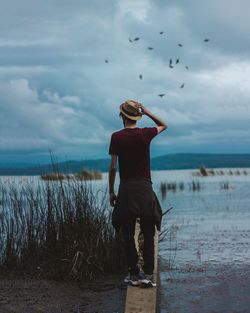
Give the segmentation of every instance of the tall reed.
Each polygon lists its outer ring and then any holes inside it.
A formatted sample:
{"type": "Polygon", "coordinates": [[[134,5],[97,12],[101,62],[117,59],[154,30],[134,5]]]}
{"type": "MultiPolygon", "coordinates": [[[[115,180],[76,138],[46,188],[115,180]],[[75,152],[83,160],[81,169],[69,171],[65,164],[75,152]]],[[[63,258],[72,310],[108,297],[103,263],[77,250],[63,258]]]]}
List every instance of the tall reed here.
{"type": "Polygon", "coordinates": [[[1,229],[0,246],[0,262],[2,270],[9,271],[15,271],[43,275],[56,278],[65,278],[71,276],[78,278],[86,277],[90,278],[101,273],[112,273],[125,269],[124,258],[120,235],[116,234],[111,224],[111,215],[106,191],[102,196],[93,190],[90,184],[83,181],[70,180],[64,181],[53,181],[39,182],[37,187],[29,183],[22,185],[14,183],[5,184],[0,181],[0,225],[1,229]]]}

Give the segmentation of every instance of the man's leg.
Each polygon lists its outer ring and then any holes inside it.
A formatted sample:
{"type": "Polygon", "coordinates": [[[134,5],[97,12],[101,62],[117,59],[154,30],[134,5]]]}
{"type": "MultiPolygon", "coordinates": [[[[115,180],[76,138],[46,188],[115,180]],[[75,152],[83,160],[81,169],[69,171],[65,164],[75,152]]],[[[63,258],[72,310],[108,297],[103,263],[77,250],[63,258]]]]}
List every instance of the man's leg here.
{"type": "Polygon", "coordinates": [[[141,229],[143,233],[144,238],[143,255],[144,264],[143,267],[145,274],[152,275],[154,270],[154,243],[155,227],[155,223],[151,221],[141,219],[140,226],[141,224],[141,229]]]}
{"type": "Polygon", "coordinates": [[[139,269],[137,265],[138,261],[138,256],[135,244],[134,236],[135,232],[135,225],[136,221],[135,219],[125,223],[121,226],[124,239],[125,252],[127,257],[127,261],[130,274],[131,275],[135,275],[139,273],[139,269]]]}

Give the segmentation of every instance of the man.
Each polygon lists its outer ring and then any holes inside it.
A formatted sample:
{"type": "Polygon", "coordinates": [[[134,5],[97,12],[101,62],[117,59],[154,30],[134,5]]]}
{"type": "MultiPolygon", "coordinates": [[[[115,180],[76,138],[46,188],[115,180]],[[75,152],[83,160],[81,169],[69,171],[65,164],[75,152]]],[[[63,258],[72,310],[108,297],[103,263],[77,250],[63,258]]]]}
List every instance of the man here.
{"type": "Polygon", "coordinates": [[[167,125],[147,109],[141,104],[132,100],[126,100],[120,107],[120,116],[123,121],[124,129],[113,133],[111,137],[109,152],[111,159],[109,174],[109,185],[110,205],[114,207],[112,217],[112,224],[118,230],[121,228],[123,234],[125,249],[128,265],[129,275],[124,281],[134,286],[141,285],[145,287],[151,287],[156,286],[153,278],[154,262],[154,244],[155,226],[160,230],[162,213],[160,205],[156,195],[153,190],[152,185],[150,169],[150,143],[153,138],[167,128],[167,125]],[[138,265],[138,257],[134,238],[136,218],[140,218],[140,226],[143,233],[144,240],[143,253],[143,272],[140,272],[138,265]],[[136,123],[144,114],[156,123],[157,127],[150,127],[138,128],[136,123]],[[119,162],[119,171],[120,181],[118,195],[114,193],[117,157],[119,162]]]}

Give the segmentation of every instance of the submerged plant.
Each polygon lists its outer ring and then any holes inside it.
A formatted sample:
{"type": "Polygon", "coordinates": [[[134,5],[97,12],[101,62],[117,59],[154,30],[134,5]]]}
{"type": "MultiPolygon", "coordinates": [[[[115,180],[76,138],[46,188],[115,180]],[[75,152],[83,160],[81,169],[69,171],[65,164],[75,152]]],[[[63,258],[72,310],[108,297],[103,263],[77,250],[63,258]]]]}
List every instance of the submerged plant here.
{"type": "Polygon", "coordinates": [[[200,174],[203,176],[208,176],[208,173],[206,167],[202,165],[200,168],[200,174]]]}

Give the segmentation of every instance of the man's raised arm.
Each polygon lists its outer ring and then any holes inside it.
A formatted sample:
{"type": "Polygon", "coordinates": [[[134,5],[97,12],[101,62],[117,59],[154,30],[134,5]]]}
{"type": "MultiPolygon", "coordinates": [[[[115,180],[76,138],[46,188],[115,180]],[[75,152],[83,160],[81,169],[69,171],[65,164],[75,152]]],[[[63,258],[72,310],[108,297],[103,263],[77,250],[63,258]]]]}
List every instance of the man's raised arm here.
{"type": "Polygon", "coordinates": [[[146,115],[150,118],[156,123],[157,127],[158,134],[163,131],[167,128],[168,128],[168,125],[155,115],[143,106],[143,105],[139,103],[138,102],[137,107],[141,110],[142,114],[146,115]]]}

